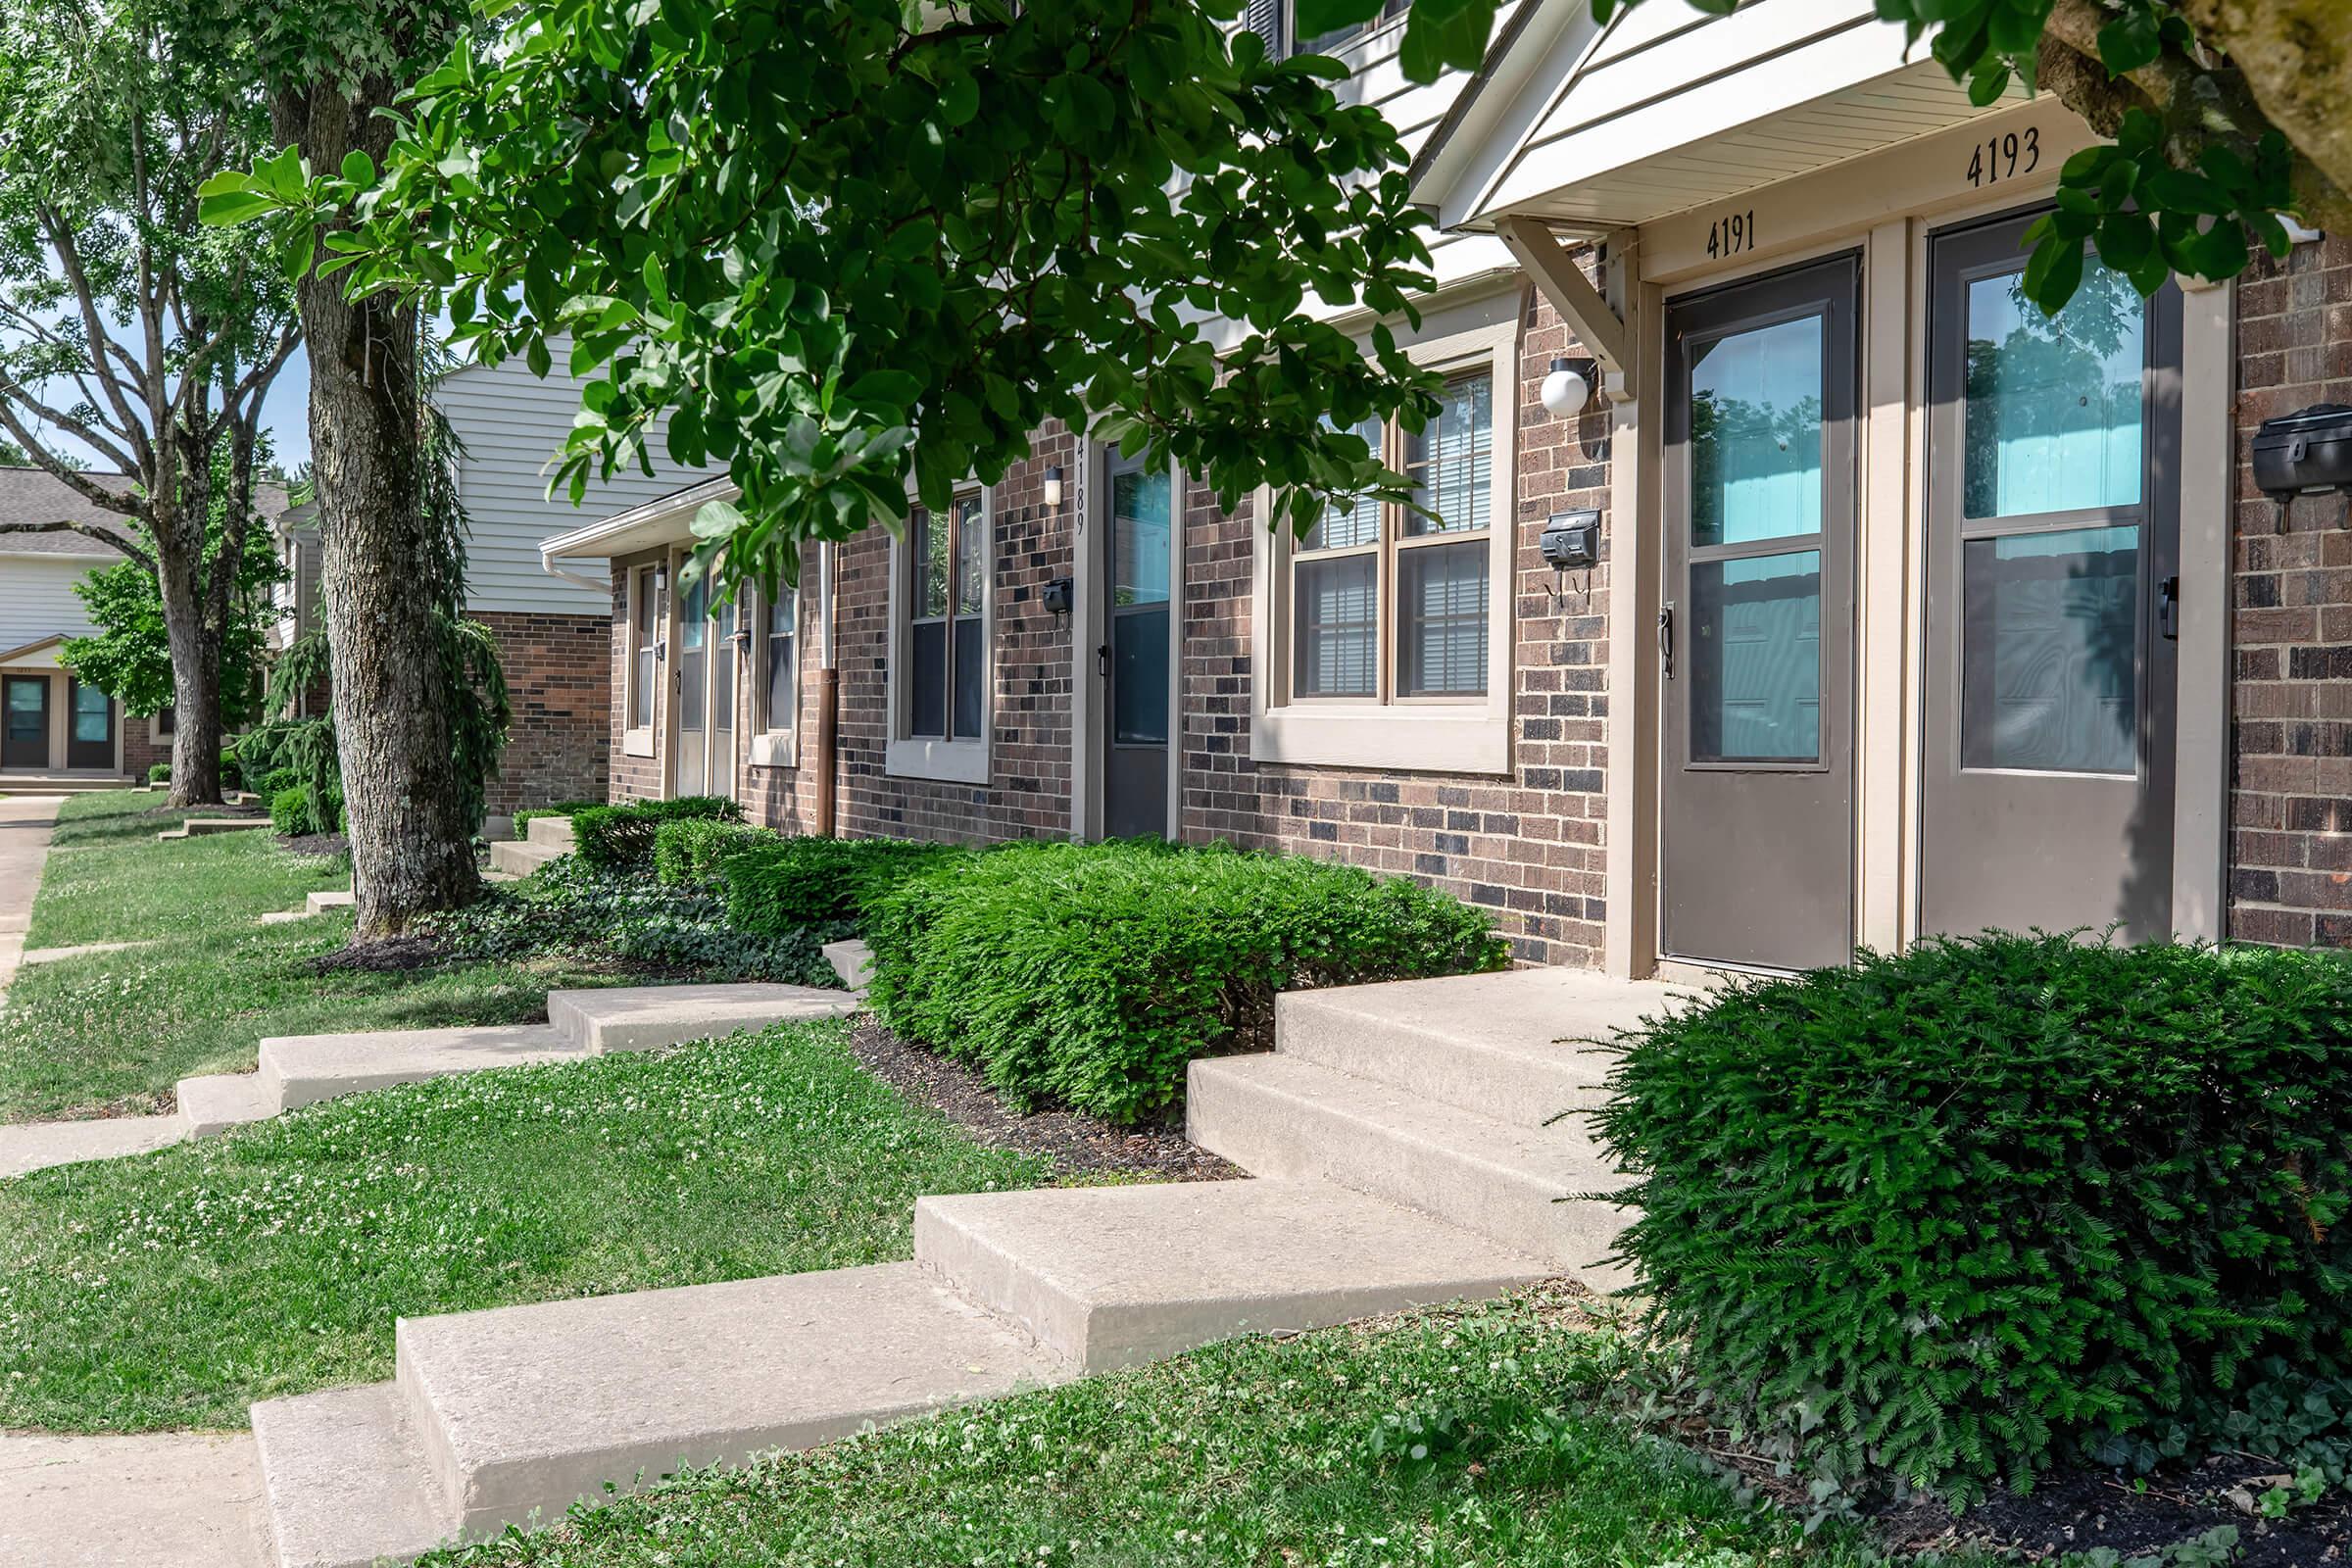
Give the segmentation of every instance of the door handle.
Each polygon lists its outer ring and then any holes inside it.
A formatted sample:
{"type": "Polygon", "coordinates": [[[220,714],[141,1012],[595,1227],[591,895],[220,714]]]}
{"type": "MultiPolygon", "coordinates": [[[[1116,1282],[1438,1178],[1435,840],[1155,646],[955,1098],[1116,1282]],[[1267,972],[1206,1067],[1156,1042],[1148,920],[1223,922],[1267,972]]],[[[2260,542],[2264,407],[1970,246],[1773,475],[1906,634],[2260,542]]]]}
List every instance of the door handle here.
{"type": "Polygon", "coordinates": [[[1110,661],[1111,651],[1108,645],[1102,645],[1097,649],[1098,673],[1101,678],[1108,678],[1110,671],[1110,661]]]}
{"type": "Polygon", "coordinates": [[[1667,679],[1673,679],[1674,620],[1674,606],[1670,603],[1662,607],[1656,618],[1656,638],[1662,676],[1667,679]]]}
{"type": "Polygon", "coordinates": [[[2180,579],[2177,576],[2165,578],[2160,585],[2159,627],[2161,636],[2167,640],[2178,640],[2180,632],[2179,621],[2180,579]]]}

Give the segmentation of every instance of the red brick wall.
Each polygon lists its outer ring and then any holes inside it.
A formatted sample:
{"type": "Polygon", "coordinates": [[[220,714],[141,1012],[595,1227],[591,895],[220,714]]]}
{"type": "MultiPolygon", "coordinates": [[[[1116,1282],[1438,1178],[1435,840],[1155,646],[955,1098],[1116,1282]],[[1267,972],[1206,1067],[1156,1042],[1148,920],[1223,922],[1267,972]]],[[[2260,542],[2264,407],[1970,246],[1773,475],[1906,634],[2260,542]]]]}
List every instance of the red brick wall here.
{"type": "Polygon", "coordinates": [[[121,713],[122,771],[134,780],[144,782],[151,765],[158,762],[169,763],[172,760],[172,737],[156,733],[156,719],[121,713]]]}
{"type": "Polygon", "coordinates": [[[606,798],[611,735],[612,687],[607,648],[612,626],[603,618],[586,615],[482,612],[476,616],[493,630],[499,641],[514,712],[510,738],[487,795],[487,811],[503,816],[523,808],[569,800],[606,798]]]}
{"type": "Polygon", "coordinates": [[[1184,671],[1185,836],[1321,856],[1418,879],[1495,911],[1518,956],[1531,961],[1597,966],[1604,914],[1603,858],[1609,513],[1607,414],[1592,406],[1571,422],[1550,416],[1536,397],[1550,357],[1577,352],[1556,313],[1538,299],[1525,314],[1520,351],[1514,515],[1518,526],[1511,773],[1508,777],[1261,764],[1250,760],[1252,556],[1258,527],[1248,515],[1222,516],[1205,491],[1196,488],[1189,503],[1184,671]],[[1602,560],[1587,589],[1579,573],[1561,585],[1537,551],[1543,522],[1551,513],[1579,508],[1602,510],[1602,560]]]}
{"type": "Polygon", "coordinates": [[[2237,499],[2233,572],[2234,739],[2229,935],[2235,939],[2307,946],[2352,946],[2352,532],[2344,528],[2346,497],[2327,496],[2294,500],[2280,528],[2277,506],[2252,486],[2250,440],[2262,420],[2318,402],[2352,404],[2352,235],[2297,246],[2283,265],[2262,256],[2238,287],[2237,499]]]}

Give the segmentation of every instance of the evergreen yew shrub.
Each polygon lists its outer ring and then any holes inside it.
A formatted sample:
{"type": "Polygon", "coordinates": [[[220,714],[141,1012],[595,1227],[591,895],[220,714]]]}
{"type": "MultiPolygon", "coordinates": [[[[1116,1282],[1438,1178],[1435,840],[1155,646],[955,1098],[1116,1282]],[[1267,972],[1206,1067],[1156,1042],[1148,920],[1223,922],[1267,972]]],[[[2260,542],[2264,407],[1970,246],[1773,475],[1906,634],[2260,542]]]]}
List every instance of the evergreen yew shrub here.
{"type": "Polygon", "coordinates": [[[1597,1130],[1638,1184],[1626,1195],[1641,1214],[1623,1239],[1660,1329],[1687,1345],[1695,1381],[1732,1424],[1783,1441],[1819,1479],[1842,1485],[1875,1471],[1968,1498],[1999,1480],[2022,1487],[2049,1463],[2130,1446],[2119,1439],[2217,1408],[2267,1355],[2331,1378],[2352,1371],[2352,967],[2324,954],[2090,945],[2039,934],[1925,942],[1899,957],[1864,956],[1851,967],[1749,984],[1647,1028],[1621,1058],[1597,1130]]]}
{"type": "Polygon", "coordinates": [[[654,836],[653,864],[657,879],[667,886],[712,888],[719,885],[725,860],[750,849],[784,842],[778,834],[764,827],[712,817],[695,817],[660,823],[654,836]]]}
{"type": "Polygon", "coordinates": [[[1104,845],[1020,844],[962,858],[906,878],[867,908],[866,936],[875,956],[869,1003],[898,1034],[976,1066],[1016,1106],[1052,1101],[1130,1124],[1179,1104],[1192,1057],[1268,1044],[1275,994],[1294,987],[1347,984],[1502,967],[1508,955],[1485,913],[1410,881],[1380,879],[1348,865],[1221,849],[1177,849],[1141,841],[1104,845]]]}
{"type": "Polygon", "coordinates": [[[869,903],[916,872],[973,858],[979,852],[950,845],[877,838],[858,839],[795,836],[748,847],[726,856],[719,872],[725,888],[729,923],[743,930],[773,935],[802,930],[831,932],[858,927],[869,903]]]}
{"type": "Polygon", "coordinates": [[[270,796],[270,809],[274,831],[285,836],[303,836],[339,832],[343,822],[343,803],[339,791],[330,787],[322,797],[323,815],[314,810],[310,791],[306,785],[294,784],[275,788],[270,796]]]}
{"type": "Polygon", "coordinates": [[[693,818],[741,821],[743,813],[740,804],[724,797],[699,796],[580,808],[571,813],[577,855],[590,865],[607,870],[651,871],[657,831],[663,822],[693,818]]]}

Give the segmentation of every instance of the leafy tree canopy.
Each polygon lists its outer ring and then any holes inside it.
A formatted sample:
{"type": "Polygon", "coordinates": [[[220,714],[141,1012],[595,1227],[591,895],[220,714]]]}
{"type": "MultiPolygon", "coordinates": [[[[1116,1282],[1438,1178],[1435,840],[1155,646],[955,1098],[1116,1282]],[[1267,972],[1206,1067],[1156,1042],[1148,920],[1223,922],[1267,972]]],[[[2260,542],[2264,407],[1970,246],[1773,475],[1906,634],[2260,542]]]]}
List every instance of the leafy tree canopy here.
{"type": "MultiPolygon", "coordinates": [[[[2055,211],[2034,227],[2027,290],[2051,315],[2065,305],[2082,277],[2085,241],[2147,295],[2173,272],[2218,280],[2242,272],[2257,246],[2282,257],[2290,244],[2280,214],[2326,226],[2352,227],[2352,23],[2343,0],[1875,0],[1880,18],[1901,24],[1984,106],[2016,84],[2052,91],[2111,143],[2087,149],[2067,162],[2055,211]]],[[[1414,0],[1399,48],[1406,74],[1427,81],[1449,68],[1476,70],[1486,55],[1501,0],[1414,0]]],[[[1370,21],[1381,13],[1382,0],[1296,0],[1301,37],[1370,21]]],[[[1602,23],[1645,0],[1592,0],[1602,23]]],[[[1704,13],[1730,14],[1741,0],[1688,0],[1704,13]]]]}
{"type": "MultiPolygon", "coordinates": [[[[117,699],[131,713],[150,716],[176,703],[177,694],[162,597],[154,568],[134,560],[93,570],[74,585],[98,632],[67,641],[63,657],[80,678],[117,699]]],[[[285,577],[270,529],[257,519],[234,531],[240,556],[223,624],[219,628],[221,723],[228,729],[240,728],[260,718],[270,660],[269,636],[279,618],[272,591],[285,577]]],[[[225,536],[226,484],[214,487],[202,569],[209,575],[225,536]]],[[[225,453],[216,459],[216,469],[226,466],[225,453]]]]}
{"type": "MultiPolygon", "coordinates": [[[[362,155],[315,179],[290,153],[213,185],[208,214],[220,222],[273,215],[305,226],[357,202],[357,226],[328,234],[324,268],[349,270],[354,286],[424,292],[484,359],[519,354],[544,371],[568,333],[568,368],[592,379],[562,475],[577,495],[596,466],[643,461],[654,416],[670,409],[666,456],[680,466],[724,461],[744,495],[698,519],[706,561],[726,546],[725,576],[796,572],[799,545],[904,517],[910,488],[934,506],[969,475],[995,480],[1052,418],[1207,473],[1229,506],[1257,484],[1345,492],[1399,485],[1347,428],[1376,413],[1421,421],[1435,407],[1429,384],[1383,330],[1368,359],[1348,334],[1300,313],[1309,297],[1407,318],[1429,263],[1396,133],[1377,110],[1339,101],[1332,61],[1270,61],[1256,35],[1226,33],[1239,0],[1067,0],[1020,9],[985,0],[948,11],[886,0],[781,6],[764,0],[528,0],[494,46],[464,44],[411,95],[414,118],[381,171],[362,155]],[[1238,324],[1229,342],[1211,343],[1199,324],[1212,315],[1238,324]]],[[[1303,489],[1292,501],[1301,523],[1318,505],[1303,489]]]]}

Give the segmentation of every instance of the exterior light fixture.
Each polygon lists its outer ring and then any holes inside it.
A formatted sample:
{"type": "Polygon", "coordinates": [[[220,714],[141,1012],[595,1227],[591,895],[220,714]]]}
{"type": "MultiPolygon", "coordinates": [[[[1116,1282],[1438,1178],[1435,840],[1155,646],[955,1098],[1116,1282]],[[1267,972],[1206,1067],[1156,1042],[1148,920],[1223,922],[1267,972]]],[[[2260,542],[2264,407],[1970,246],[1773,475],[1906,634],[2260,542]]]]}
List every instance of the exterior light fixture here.
{"type": "Polygon", "coordinates": [[[664,594],[667,589],[667,573],[665,564],[657,564],[654,569],[653,576],[653,584],[654,592],[658,595],[664,594]]]}
{"type": "Polygon", "coordinates": [[[1043,494],[1044,504],[1048,509],[1057,510],[1063,505],[1064,495],[1063,470],[1057,466],[1050,466],[1045,469],[1043,494]]]}
{"type": "Polygon", "coordinates": [[[1592,360],[1553,358],[1542,385],[1540,395],[1543,406],[1556,417],[1571,417],[1584,408],[1592,394],[1594,364],[1592,360]]]}

